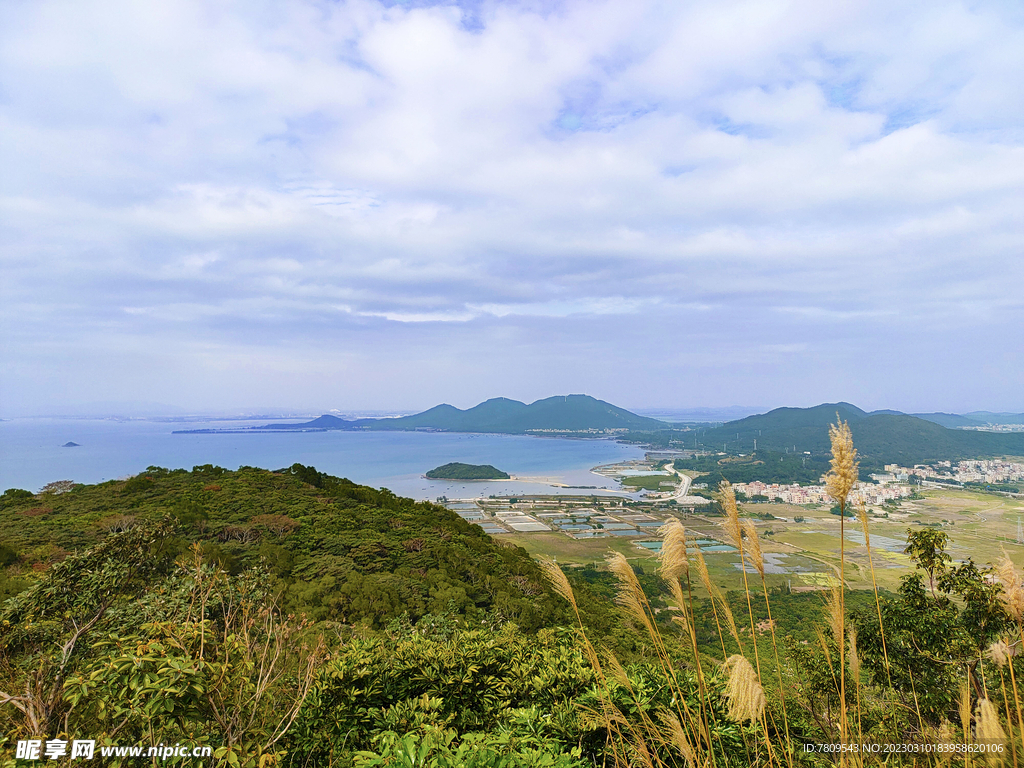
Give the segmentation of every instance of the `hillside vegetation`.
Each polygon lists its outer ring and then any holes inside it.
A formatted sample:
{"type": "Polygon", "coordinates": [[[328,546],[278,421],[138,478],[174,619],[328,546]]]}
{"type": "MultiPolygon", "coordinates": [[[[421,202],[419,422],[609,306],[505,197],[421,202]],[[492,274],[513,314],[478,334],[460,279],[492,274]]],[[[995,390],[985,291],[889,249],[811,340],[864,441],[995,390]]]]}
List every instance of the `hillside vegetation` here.
{"type": "Polygon", "coordinates": [[[469,618],[492,611],[529,629],[550,624],[565,612],[547,588],[537,566],[523,550],[500,546],[480,530],[443,507],[399,497],[296,465],[279,473],[244,467],[233,473],[210,465],[189,471],[154,468],[127,481],[75,487],[68,492],[0,501],[1,540],[27,567],[45,567],[72,552],[93,546],[111,534],[167,518],[174,526],[174,534],[164,543],[168,563],[194,543],[200,545],[205,559],[234,574],[261,565],[269,571],[283,608],[319,619],[379,626],[404,613],[414,620],[426,614],[452,610],[469,618]]]}

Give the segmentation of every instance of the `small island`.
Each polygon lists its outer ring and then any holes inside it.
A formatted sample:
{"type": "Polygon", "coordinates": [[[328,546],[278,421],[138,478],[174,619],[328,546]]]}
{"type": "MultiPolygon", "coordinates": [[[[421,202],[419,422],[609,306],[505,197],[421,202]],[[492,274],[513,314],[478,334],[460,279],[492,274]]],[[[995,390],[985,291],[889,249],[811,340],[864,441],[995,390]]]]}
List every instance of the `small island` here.
{"type": "Polygon", "coordinates": [[[490,465],[475,465],[457,462],[453,462],[438,467],[427,472],[426,477],[430,479],[461,480],[510,480],[510,475],[490,465]]]}
{"type": "Polygon", "coordinates": [[[61,446],[62,447],[67,448],[76,447],[80,447],[80,444],[78,444],[72,441],[70,441],[61,446]]]}

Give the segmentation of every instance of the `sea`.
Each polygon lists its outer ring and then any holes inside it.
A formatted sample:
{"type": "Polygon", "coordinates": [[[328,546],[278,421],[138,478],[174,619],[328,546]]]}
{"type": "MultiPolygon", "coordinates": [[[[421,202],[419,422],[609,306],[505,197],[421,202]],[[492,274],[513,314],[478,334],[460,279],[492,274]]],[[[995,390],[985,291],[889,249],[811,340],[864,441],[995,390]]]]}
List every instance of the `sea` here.
{"type": "Polygon", "coordinates": [[[22,418],[0,421],[0,489],[21,488],[35,492],[51,481],[66,480],[89,484],[133,476],[152,466],[187,469],[208,463],[232,470],[245,465],[277,470],[298,463],[375,488],[387,488],[399,495],[420,500],[457,499],[526,494],[608,494],[636,497],[622,492],[617,482],[590,471],[596,466],[645,457],[643,449],[611,440],[435,432],[238,432],[203,434],[174,434],[189,429],[239,429],[268,423],[263,421],[163,421],[136,419],[22,418]],[[514,476],[512,480],[463,482],[427,480],[426,471],[449,462],[490,464],[514,476]]]}

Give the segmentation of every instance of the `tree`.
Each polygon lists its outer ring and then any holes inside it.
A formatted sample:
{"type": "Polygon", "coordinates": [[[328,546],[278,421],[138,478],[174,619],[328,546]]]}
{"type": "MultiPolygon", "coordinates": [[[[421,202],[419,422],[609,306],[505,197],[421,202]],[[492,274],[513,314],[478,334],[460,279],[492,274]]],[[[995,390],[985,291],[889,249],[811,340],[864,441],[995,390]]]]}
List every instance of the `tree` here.
{"type": "Polygon", "coordinates": [[[943,716],[954,720],[959,683],[965,670],[977,696],[984,697],[984,687],[978,673],[978,666],[986,650],[1005,628],[1009,619],[999,599],[1002,587],[991,578],[992,568],[978,568],[971,560],[950,568],[951,557],[944,551],[949,537],[937,530],[909,531],[906,551],[915,561],[915,571],[903,576],[897,597],[880,603],[881,627],[876,612],[867,609],[854,615],[860,653],[875,682],[891,689],[911,708],[918,708],[937,723],[943,716]],[[882,645],[883,630],[887,649],[888,665],[882,645]],[[929,578],[930,588],[925,588],[924,575],[929,578]]]}
{"type": "Polygon", "coordinates": [[[949,555],[945,553],[945,547],[948,542],[948,534],[934,529],[927,529],[916,531],[908,529],[908,543],[903,552],[915,560],[918,566],[927,572],[932,596],[935,597],[935,578],[937,573],[944,572],[951,559],[949,555]]]}

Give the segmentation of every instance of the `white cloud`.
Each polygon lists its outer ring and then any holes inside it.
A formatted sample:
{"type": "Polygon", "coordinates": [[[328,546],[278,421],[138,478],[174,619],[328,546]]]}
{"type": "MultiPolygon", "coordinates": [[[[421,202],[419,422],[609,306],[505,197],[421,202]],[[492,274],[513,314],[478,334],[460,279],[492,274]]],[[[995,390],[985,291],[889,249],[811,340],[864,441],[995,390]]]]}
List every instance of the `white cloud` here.
{"type": "MultiPolygon", "coordinates": [[[[742,381],[764,373],[763,349],[786,350],[786,364],[817,372],[799,377],[801,387],[828,389],[831,373],[813,358],[829,333],[839,333],[864,354],[875,348],[879,323],[909,343],[932,345],[936,329],[997,355],[1003,328],[1023,325],[1020,209],[1024,208],[1023,19],[1013,4],[951,2],[700,2],[687,4],[570,2],[546,9],[515,3],[484,2],[470,22],[455,4],[415,7],[356,0],[341,4],[59,2],[42,0],[0,8],[0,221],[4,350],[21,371],[52,366],[33,351],[54,346],[102,353],[114,338],[139,340],[129,357],[109,351],[112,368],[135,365],[147,349],[180,350],[182,365],[209,366],[210,355],[188,352],[190,339],[201,335],[231,360],[329,354],[347,360],[419,360],[424,348],[460,367],[463,353],[477,356],[462,379],[475,395],[506,394],[502,360],[514,349],[527,365],[518,385],[539,396],[569,384],[563,365],[601,380],[612,395],[633,390],[615,363],[589,368],[596,336],[631,370],[638,355],[646,361],[652,400],[664,403],[688,380],[687,405],[707,397],[750,402],[742,381]],[[699,380],[686,379],[695,355],[666,355],[664,338],[725,361],[719,378],[703,363],[699,380]]],[[[27,407],[66,396],[65,390],[0,374],[0,394],[27,407]]],[[[346,407],[403,405],[409,394],[398,381],[354,393],[346,407]]],[[[890,389],[941,399],[936,370],[925,364],[890,389]]],[[[1011,384],[993,394],[964,378],[981,407],[1014,407],[1011,384]]],[[[110,379],[83,365],[78,385],[102,400],[110,379]]],[[[777,397],[788,396],[792,370],[778,367],[777,397]]],[[[877,373],[865,367],[863,392],[878,396],[877,373]]]]}

